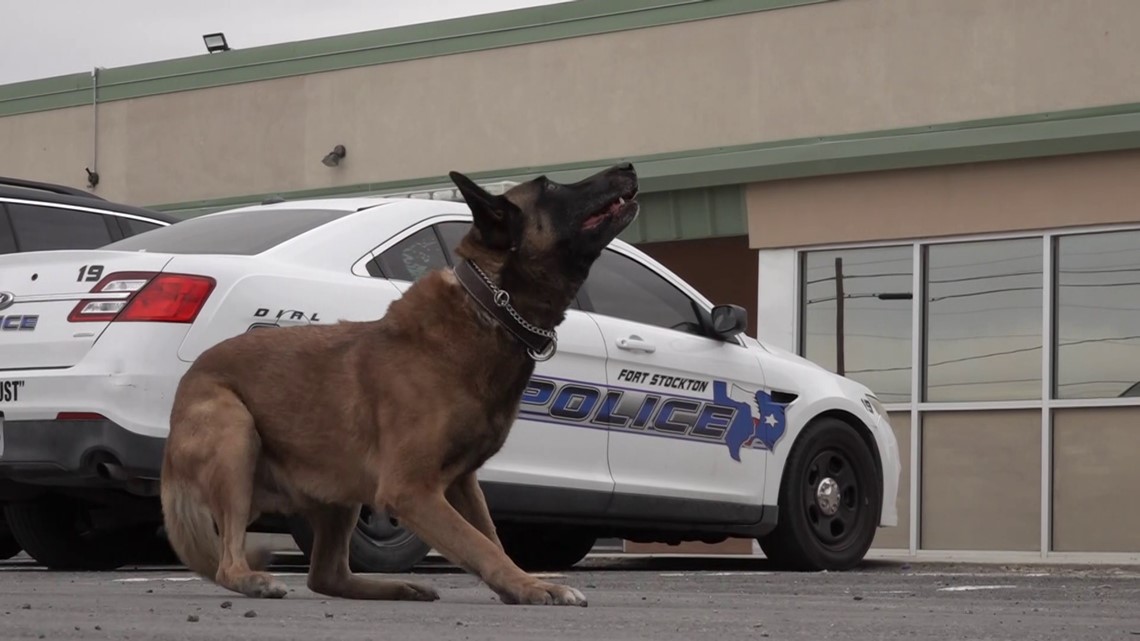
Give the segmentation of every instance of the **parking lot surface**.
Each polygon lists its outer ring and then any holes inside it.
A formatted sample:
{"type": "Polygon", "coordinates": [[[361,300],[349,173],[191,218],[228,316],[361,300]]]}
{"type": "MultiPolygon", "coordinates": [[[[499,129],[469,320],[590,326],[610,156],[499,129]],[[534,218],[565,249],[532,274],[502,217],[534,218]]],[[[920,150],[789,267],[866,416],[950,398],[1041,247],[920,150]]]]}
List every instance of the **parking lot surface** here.
{"type": "Polygon", "coordinates": [[[966,565],[871,561],[861,570],[843,573],[789,573],[772,571],[763,559],[598,556],[587,559],[577,568],[553,578],[582,589],[589,600],[588,608],[505,606],[475,579],[436,559],[410,577],[438,587],[442,600],[432,603],[350,602],[316,595],[305,588],[304,567],[286,562],[272,568],[293,589],[285,600],[250,600],[198,579],[179,567],[144,567],[109,573],[57,573],[44,571],[25,558],[0,564],[0,637],[7,639],[443,639],[472,640],[535,639],[664,640],[809,639],[1032,640],[1140,639],[1140,568],[966,565]]]}

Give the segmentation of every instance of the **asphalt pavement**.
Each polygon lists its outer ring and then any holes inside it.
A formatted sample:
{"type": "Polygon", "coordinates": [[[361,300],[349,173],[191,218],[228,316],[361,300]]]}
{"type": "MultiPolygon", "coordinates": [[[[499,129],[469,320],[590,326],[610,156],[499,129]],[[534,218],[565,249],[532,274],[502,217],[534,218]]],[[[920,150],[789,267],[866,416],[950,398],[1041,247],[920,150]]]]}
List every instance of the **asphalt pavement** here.
{"type": "Polygon", "coordinates": [[[1140,639],[1140,567],[1006,566],[869,561],[863,569],[841,573],[792,573],[772,571],[762,558],[625,557],[598,555],[551,579],[580,588],[589,600],[589,607],[506,606],[472,577],[435,558],[407,578],[428,583],[440,590],[441,600],[431,603],[354,602],[318,596],[305,588],[304,567],[286,561],[272,568],[292,589],[284,600],[253,600],[223,590],[176,567],[131,568],[109,573],[49,573],[25,558],[0,563],[0,639],[271,639],[528,640],[579,639],[619,641],[799,639],[852,641],[877,639],[958,640],[1046,640],[1140,639]]]}

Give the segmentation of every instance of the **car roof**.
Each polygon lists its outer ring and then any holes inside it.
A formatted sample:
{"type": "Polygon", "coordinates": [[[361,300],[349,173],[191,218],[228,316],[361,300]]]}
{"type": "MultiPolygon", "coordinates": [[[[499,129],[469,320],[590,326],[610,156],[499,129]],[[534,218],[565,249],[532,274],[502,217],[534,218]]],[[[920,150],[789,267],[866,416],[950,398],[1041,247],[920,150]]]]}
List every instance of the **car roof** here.
{"type": "Polygon", "coordinates": [[[0,176],[0,198],[19,199],[47,203],[92,208],[113,212],[123,213],[168,223],[176,223],[182,219],[172,215],[145,208],[107,200],[100,196],[67,186],[10,177],[0,176]]]}
{"type": "Polygon", "coordinates": [[[312,209],[331,210],[347,212],[355,212],[381,205],[396,202],[406,202],[409,198],[399,197],[371,196],[353,196],[345,197],[313,198],[290,200],[285,200],[240,206],[206,214],[204,216],[218,216],[227,214],[257,210],[288,209],[312,209]]]}

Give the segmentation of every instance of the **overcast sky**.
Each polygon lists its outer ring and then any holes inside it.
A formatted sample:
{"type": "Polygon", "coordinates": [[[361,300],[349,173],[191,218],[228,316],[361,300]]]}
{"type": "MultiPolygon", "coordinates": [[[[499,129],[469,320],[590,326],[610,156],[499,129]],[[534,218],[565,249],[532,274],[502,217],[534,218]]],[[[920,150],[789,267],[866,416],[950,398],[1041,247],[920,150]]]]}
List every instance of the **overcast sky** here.
{"type": "Polygon", "coordinates": [[[114,67],[205,53],[202,34],[223,30],[231,47],[236,49],[457,17],[562,2],[567,0],[323,0],[195,0],[191,1],[149,0],[0,0],[0,13],[4,27],[0,47],[0,84],[92,70],[95,66],[114,67]]]}

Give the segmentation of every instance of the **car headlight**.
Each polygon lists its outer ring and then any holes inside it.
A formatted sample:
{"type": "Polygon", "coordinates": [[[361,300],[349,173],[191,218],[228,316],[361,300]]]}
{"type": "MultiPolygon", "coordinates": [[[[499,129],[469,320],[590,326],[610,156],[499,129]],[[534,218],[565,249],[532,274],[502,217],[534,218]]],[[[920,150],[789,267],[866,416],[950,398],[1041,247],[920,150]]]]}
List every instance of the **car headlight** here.
{"type": "Polygon", "coordinates": [[[887,417],[887,411],[881,402],[875,397],[871,395],[866,395],[863,399],[864,406],[870,411],[883,417],[887,417]]]}

